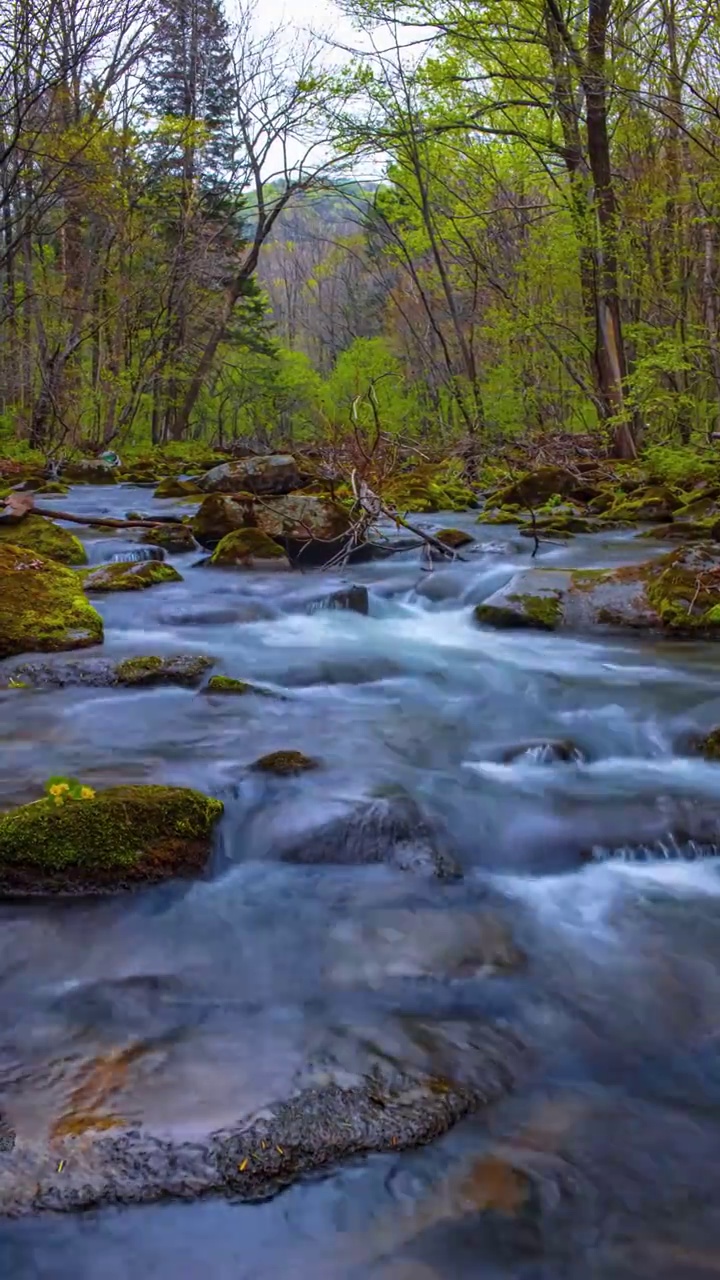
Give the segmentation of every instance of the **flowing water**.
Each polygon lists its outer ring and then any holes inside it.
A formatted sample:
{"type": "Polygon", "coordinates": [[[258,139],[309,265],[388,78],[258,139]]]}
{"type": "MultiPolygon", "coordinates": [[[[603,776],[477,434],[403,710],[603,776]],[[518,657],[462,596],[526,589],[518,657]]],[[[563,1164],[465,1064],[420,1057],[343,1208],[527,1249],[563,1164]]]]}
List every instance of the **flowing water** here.
{"type": "MultiPolygon", "coordinates": [[[[227,806],[212,864],[203,880],[115,899],[0,904],[0,1109],[25,1143],[47,1143],[69,1114],[102,1112],[103,1123],[148,1123],[180,1137],[205,1132],[292,1094],[307,1079],[353,1080],[380,1060],[453,1075],[472,1063],[478,1021],[510,1027],[527,1048],[527,1067],[515,1094],[422,1149],[348,1163],[260,1205],[219,1200],[0,1221],[0,1275],[13,1280],[151,1277],[318,1280],[692,1280],[720,1276],[720,894],[720,768],[682,752],[691,734],[720,723],[717,647],[496,632],[476,626],[471,609],[530,560],[530,542],[458,516],[423,518],[428,528],[465,524],[479,541],[460,561],[432,569],[417,550],[339,573],[263,573],[209,570],[192,554],[172,558],[185,581],[100,599],[108,655],[208,653],[220,672],[258,683],[279,697],[221,698],[182,688],[13,690],[0,693],[0,806],[34,799],[51,773],[74,774],[93,786],[146,781],[192,785],[222,797],[227,806]],[[402,788],[444,829],[465,874],[461,882],[429,881],[393,867],[288,866],[274,856],[284,841],[305,839],[366,797],[402,788]],[[518,972],[469,974],[438,957],[437,923],[489,903],[508,922],[528,964],[518,972]],[[259,755],[294,747],[322,761],[312,774],[268,781],[247,768],[259,755]],[[370,616],[316,607],[332,591],[353,582],[369,587],[370,616]],[[517,746],[549,739],[576,744],[570,761],[517,746]],[[418,922],[414,930],[374,928],[393,920],[418,922]]],[[[625,535],[542,548],[542,563],[598,567],[641,560],[660,549],[625,535]]],[[[172,511],[140,489],[73,490],[68,511],[172,511]]],[[[85,541],[94,564],[138,548],[126,536],[90,532],[85,541]]]]}

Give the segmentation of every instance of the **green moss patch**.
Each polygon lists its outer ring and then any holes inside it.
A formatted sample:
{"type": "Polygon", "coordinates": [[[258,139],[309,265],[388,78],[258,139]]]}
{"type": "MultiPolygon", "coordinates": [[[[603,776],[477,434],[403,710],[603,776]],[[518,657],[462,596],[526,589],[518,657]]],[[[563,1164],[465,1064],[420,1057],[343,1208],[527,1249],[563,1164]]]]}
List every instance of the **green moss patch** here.
{"type": "Polygon", "coordinates": [[[87,564],[86,551],[80,539],[52,521],[38,514],[28,513],[19,522],[11,524],[0,521],[0,543],[7,543],[35,551],[39,554],[64,564],[87,564]]]}
{"type": "Polygon", "coordinates": [[[104,566],[87,574],[84,580],[85,590],[90,593],[105,593],[119,591],[137,591],[146,589],[154,585],[170,582],[183,581],[182,576],[174,567],[159,561],[125,562],[104,566]]]}
{"type": "Polygon", "coordinates": [[[51,797],[0,815],[0,887],[5,892],[106,892],[202,871],[210,853],[213,828],[224,810],[221,802],[189,789],[159,786],[131,786],[111,788],[85,800],[68,800],[58,806],[51,797]]]}
{"type": "Polygon", "coordinates": [[[62,565],[28,550],[0,542],[0,658],[28,652],[46,652],[78,649],[101,643],[103,638],[103,620],[84,595],[79,575],[62,565]]]}
{"type": "Polygon", "coordinates": [[[160,481],[154,495],[157,498],[163,499],[185,497],[199,495],[203,492],[198,485],[193,481],[189,480],[180,480],[173,477],[167,477],[160,481]]]}

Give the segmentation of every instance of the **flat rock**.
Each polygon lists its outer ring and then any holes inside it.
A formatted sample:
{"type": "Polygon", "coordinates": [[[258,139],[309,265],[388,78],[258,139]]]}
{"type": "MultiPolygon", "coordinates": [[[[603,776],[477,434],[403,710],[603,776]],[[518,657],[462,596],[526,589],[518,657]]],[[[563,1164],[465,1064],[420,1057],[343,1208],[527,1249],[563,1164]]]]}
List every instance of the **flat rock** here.
{"type": "Polygon", "coordinates": [[[509,583],[475,608],[476,621],[500,629],[530,629],[552,631],[621,631],[652,632],[710,639],[720,638],[720,557],[717,546],[703,544],[679,549],[647,563],[604,570],[531,568],[515,575],[509,583]]]}
{"type": "Polygon", "coordinates": [[[510,1032],[485,1024],[473,1028],[472,1068],[464,1079],[376,1070],[346,1088],[335,1082],[303,1089],[296,1095],[264,1108],[258,1116],[238,1117],[237,1124],[189,1141],[175,1140],[139,1127],[55,1139],[51,1152],[17,1135],[12,1153],[0,1150],[0,1213],[15,1216],[43,1210],[66,1212],[108,1205],[151,1203],[169,1199],[189,1200],[211,1192],[250,1202],[271,1198],[304,1175],[324,1170],[352,1157],[414,1148],[435,1140],[463,1118],[495,1102],[512,1088],[523,1066],[523,1046],[510,1032]]]}
{"type": "Polygon", "coordinates": [[[146,686],[167,684],[194,687],[198,685],[207,671],[213,664],[213,659],[197,654],[163,656],[141,656],[117,662],[102,658],[77,659],[52,663],[35,660],[14,665],[4,673],[5,677],[19,679],[37,689],[54,689],[77,686],[104,688],[118,685],[128,687],[142,685],[146,686]]]}

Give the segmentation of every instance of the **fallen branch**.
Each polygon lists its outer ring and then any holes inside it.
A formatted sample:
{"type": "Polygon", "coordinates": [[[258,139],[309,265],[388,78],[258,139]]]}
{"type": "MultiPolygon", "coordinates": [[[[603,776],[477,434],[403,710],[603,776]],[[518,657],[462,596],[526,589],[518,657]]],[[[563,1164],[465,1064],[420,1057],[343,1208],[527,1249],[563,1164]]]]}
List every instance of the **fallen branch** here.
{"type": "MultiPolygon", "coordinates": [[[[1,504],[20,520],[27,514],[37,514],[53,520],[64,521],[95,527],[125,528],[138,527],[155,527],[159,524],[165,524],[169,522],[167,517],[140,519],[125,519],[106,517],[82,516],[63,511],[32,505],[26,507],[22,514],[17,513],[13,504],[7,502],[1,504]]],[[[181,523],[179,519],[174,523],[181,523]]]]}
{"type": "Polygon", "coordinates": [[[379,497],[364,480],[358,478],[354,470],[351,479],[352,487],[357,503],[363,512],[367,515],[370,523],[376,520],[382,515],[397,525],[407,529],[415,536],[422,540],[425,544],[451,560],[464,558],[432,535],[426,532],[403,517],[395,510],[386,506],[379,497]]]}

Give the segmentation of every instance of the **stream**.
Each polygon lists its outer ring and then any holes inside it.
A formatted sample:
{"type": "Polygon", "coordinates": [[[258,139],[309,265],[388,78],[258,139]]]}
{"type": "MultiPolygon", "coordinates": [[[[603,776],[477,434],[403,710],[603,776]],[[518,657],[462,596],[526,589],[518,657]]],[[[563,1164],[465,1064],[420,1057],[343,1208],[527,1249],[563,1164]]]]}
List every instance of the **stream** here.
{"type": "MultiPolygon", "coordinates": [[[[208,874],[194,884],[168,885],[117,898],[0,903],[0,1110],[24,1142],[42,1144],[67,1111],[100,1107],[113,1118],[189,1138],[289,1096],[307,1079],[351,1082],[383,1060],[452,1077],[472,1065],[479,1025],[510,1027],[527,1053],[514,1091],[426,1147],[346,1162],[257,1205],[216,1198],[0,1220],[0,1276],[9,1280],[272,1280],[703,1280],[720,1274],[720,940],[720,767],[683,752],[683,743],[720,723],[717,645],[487,630],[476,624],[471,611],[529,561],[532,544],[510,527],[482,527],[469,515],[415,517],[429,530],[464,527],[478,540],[454,563],[429,565],[419,550],[329,573],[220,570],[198,564],[199,553],[168,557],[185,581],[97,598],[109,657],[203,653],[216,660],[215,672],[258,683],[277,696],[220,697],[187,688],[8,690],[0,692],[0,808],[36,799],[50,774],[73,775],[97,789],[123,781],[186,784],[223,798],[226,809],[208,874]],[[273,856],[287,838],[304,839],[366,798],[398,792],[411,797],[447,835],[464,878],[443,883],[388,866],[290,865],[273,856]],[[450,954],[457,922],[479,906],[497,911],[528,960],[509,972],[466,971],[450,954]],[[322,767],[297,777],[267,779],[247,767],[260,755],[294,748],[320,760],[322,767]],[[369,588],[369,615],[321,607],[331,592],[354,583],[369,588]],[[540,739],[574,743],[583,759],[548,761],[513,749],[540,739]],[[111,1064],[112,1088],[83,1099],[88,1062],[111,1064]]],[[[644,560],[668,549],[624,532],[541,547],[538,562],[596,568],[644,560]]],[[[74,514],[188,513],[140,487],[74,488],[65,503],[74,514]]],[[[139,550],[125,531],[83,533],[91,564],[139,550]]]]}

